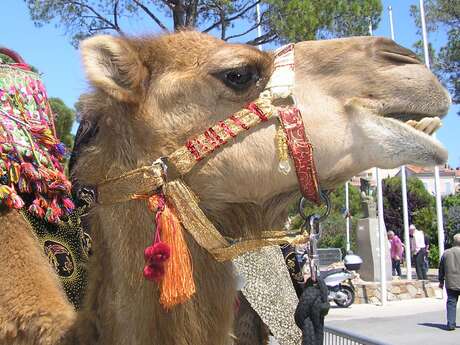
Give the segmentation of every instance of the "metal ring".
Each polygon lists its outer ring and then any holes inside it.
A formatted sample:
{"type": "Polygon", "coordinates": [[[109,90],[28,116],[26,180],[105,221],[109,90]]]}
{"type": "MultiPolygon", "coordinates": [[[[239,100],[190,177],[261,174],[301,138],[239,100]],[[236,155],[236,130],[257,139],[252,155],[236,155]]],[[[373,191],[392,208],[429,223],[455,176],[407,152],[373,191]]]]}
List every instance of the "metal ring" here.
{"type": "MultiPolygon", "coordinates": [[[[326,207],[326,210],[323,215],[321,215],[318,221],[321,222],[325,220],[330,214],[332,207],[329,196],[327,195],[325,191],[321,190],[320,193],[320,197],[326,207]]],[[[313,215],[314,214],[305,215],[304,211],[306,202],[309,200],[304,197],[301,197],[299,204],[298,211],[301,217],[306,221],[308,221],[313,215]]]]}

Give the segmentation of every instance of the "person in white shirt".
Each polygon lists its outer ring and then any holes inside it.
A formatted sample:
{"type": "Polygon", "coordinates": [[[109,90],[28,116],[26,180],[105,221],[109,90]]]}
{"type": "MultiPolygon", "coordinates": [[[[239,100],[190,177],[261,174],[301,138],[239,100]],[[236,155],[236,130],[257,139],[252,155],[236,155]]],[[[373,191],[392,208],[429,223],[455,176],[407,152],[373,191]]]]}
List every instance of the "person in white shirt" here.
{"type": "Polygon", "coordinates": [[[415,265],[417,277],[417,279],[422,280],[427,280],[427,272],[425,264],[426,249],[425,238],[424,232],[420,230],[416,229],[415,225],[411,224],[409,228],[409,232],[411,239],[410,241],[411,245],[411,252],[414,258],[415,265]]]}

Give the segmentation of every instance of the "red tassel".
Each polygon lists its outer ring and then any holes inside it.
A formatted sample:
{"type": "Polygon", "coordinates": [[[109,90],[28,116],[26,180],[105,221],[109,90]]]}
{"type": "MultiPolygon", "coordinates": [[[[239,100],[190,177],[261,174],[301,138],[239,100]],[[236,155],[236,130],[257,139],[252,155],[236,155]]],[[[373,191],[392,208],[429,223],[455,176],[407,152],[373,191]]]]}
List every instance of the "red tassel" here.
{"type": "Polygon", "coordinates": [[[144,252],[144,257],[146,262],[149,263],[163,263],[167,261],[169,259],[171,250],[170,251],[170,247],[166,244],[162,242],[158,242],[146,248],[144,252]]]}
{"type": "Polygon", "coordinates": [[[40,206],[40,201],[39,199],[35,199],[29,207],[29,209],[28,209],[30,213],[37,217],[42,218],[44,217],[45,213],[44,209],[40,206]]]}
{"type": "Polygon", "coordinates": [[[148,206],[151,211],[156,213],[155,217],[156,221],[156,230],[154,243],[145,249],[144,256],[147,264],[144,268],[144,277],[149,280],[153,280],[160,283],[160,302],[163,306],[167,310],[190,299],[196,291],[194,280],[190,254],[184,238],[182,226],[172,208],[165,200],[163,194],[156,194],[149,198],[148,202],[148,206]],[[160,234],[164,241],[160,241],[160,234]]]}
{"type": "Polygon", "coordinates": [[[158,283],[163,279],[165,272],[164,266],[160,264],[149,264],[151,265],[146,265],[144,268],[143,274],[146,279],[152,281],[154,281],[158,283]]]}

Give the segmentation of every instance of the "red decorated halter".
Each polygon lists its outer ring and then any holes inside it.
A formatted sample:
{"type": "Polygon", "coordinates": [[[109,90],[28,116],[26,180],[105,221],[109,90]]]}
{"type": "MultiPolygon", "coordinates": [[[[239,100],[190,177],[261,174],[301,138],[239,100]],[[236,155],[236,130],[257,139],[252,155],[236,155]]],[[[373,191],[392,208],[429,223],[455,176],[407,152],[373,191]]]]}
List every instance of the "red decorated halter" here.
{"type": "MultiPolygon", "coordinates": [[[[300,111],[296,106],[292,91],[294,83],[294,45],[290,44],[277,50],[275,54],[274,70],[266,90],[270,95],[261,95],[273,99],[283,99],[293,104],[278,108],[278,116],[285,134],[290,155],[294,163],[301,192],[303,196],[316,204],[320,204],[320,190],[313,155],[313,148],[306,135],[304,125],[300,111]]],[[[248,124],[233,114],[227,120],[219,122],[217,126],[212,127],[205,131],[204,134],[187,141],[186,147],[198,162],[202,159],[223,145],[227,144],[229,137],[234,138],[241,131],[235,131],[231,128],[235,126],[241,129],[248,130],[258,123],[248,124]],[[219,134],[223,130],[223,135],[219,134]]],[[[272,114],[267,114],[255,103],[250,103],[246,108],[260,119],[260,122],[268,121],[272,114]]],[[[281,172],[289,173],[289,166],[280,167],[281,172]]],[[[290,164],[286,160],[283,164],[290,164]]]]}

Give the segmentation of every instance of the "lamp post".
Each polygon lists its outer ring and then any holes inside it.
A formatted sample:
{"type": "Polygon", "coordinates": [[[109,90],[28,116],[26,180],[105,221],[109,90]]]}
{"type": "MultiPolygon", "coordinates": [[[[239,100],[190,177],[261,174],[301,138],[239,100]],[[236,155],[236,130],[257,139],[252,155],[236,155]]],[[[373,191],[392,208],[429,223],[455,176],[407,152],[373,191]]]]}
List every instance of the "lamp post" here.
{"type": "MultiPolygon", "coordinates": [[[[375,170],[376,175],[377,191],[377,203],[378,219],[379,241],[380,274],[381,303],[382,306],[386,304],[387,300],[387,293],[386,270],[386,244],[387,238],[385,228],[383,213],[383,201],[382,182],[381,173],[380,169],[376,167],[375,170]]],[[[372,23],[370,19],[369,24],[369,32],[372,37],[373,34],[372,23]]]]}
{"type": "Polygon", "coordinates": [[[347,254],[349,250],[350,252],[350,230],[349,203],[349,184],[348,180],[345,184],[345,199],[346,219],[346,248],[347,254]]]}
{"type": "MultiPolygon", "coordinates": [[[[435,179],[435,186],[436,204],[437,224],[438,236],[438,240],[439,256],[441,257],[444,251],[444,244],[445,238],[443,226],[443,222],[442,205],[440,184],[439,167],[435,165],[435,173],[434,171],[435,179]]],[[[427,34],[425,17],[424,4],[423,0],[420,0],[420,11],[422,32],[424,51],[425,66],[430,70],[429,50],[427,34]]],[[[434,133],[432,137],[437,137],[434,133]]]]}
{"type": "MultiPolygon", "coordinates": [[[[406,168],[404,164],[401,168],[401,177],[402,197],[403,215],[404,233],[405,255],[407,277],[407,280],[412,280],[412,274],[411,253],[410,246],[409,225],[408,212],[407,189],[406,168]]],[[[395,41],[395,35],[394,31],[392,6],[391,5],[388,7],[390,28],[391,39],[395,41]]]]}

